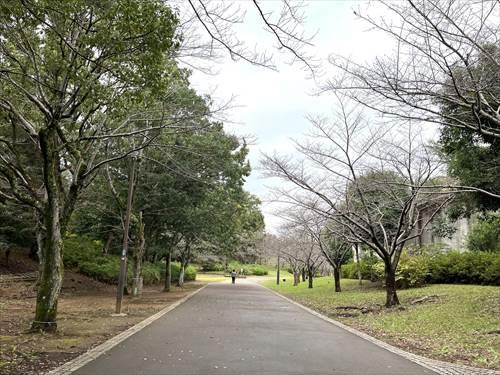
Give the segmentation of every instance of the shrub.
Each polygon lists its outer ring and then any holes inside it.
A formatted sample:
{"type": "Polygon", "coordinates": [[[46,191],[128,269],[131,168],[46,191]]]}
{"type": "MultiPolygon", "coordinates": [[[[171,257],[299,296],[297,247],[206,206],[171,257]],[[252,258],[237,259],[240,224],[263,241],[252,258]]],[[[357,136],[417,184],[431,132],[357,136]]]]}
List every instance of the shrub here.
{"type": "Polygon", "coordinates": [[[249,265],[248,267],[248,271],[250,275],[263,276],[268,274],[268,273],[267,269],[260,265],[254,264],[256,265],[249,265]]]}
{"type": "Polygon", "coordinates": [[[487,213],[473,226],[467,237],[467,245],[469,250],[476,251],[491,251],[500,253],[500,212],[493,213],[487,213]]]}
{"type": "MultiPolygon", "coordinates": [[[[489,252],[463,252],[452,251],[447,253],[430,255],[426,254],[410,256],[406,251],[402,254],[396,274],[397,288],[408,288],[421,286],[426,283],[448,283],[471,284],[500,285],[500,254],[489,252]]],[[[384,281],[384,266],[382,262],[369,263],[362,261],[361,266],[363,279],[368,279],[372,281],[384,281]]],[[[342,273],[344,278],[357,278],[357,270],[355,262],[342,266],[342,273]]]]}
{"type": "Polygon", "coordinates": [[[346,264],[342,266],[341,270],[341,274],[342,278],[351,279],[356,279],[358,278],[357,269],[357,264],[353,262],[346,264]]]}
{"type": "Polygon", "coordinates": [[[120,259],[117,257],[110,257],[101,259],[97,262],[84,261],[78,265],[78,271],[83,274],[93,278],[100,281],[108,283],[116,283],[119,275],[120,265],[120,259]]]}
{"type": "Polygon", "coordinates": [[[80,236],[73,234],[68,234],[64,240],[64,246],[63,261],[65,266],[72,267],[78,267],[78,265],[84,262],[86,263],[93,262],[97,259],[102,257],[102,244],[100,241],[91,239],[85,236],[80,236]]]}
{"type": "Polygon", "coordinates": [[[199,266],[201,270],[205,272],[220,271],[224,271],[224,265],[219,259],[215,259],[212,257],[207,257],[199,262],[199,266]]]}
{"type": "MultiPolygon", "coordinates": [[[[100,241],[93,240],[83,236],[69,235],[64,239],[64,254],[63,259],[65,266],[75,268],[81,273],[100,281],[107,283],[115,284],[118,279],[120,267],[120,260],[119,256],[111,255],[104,256],[101,251],[103,246],[100,241]]],[[[158,283],[165,278],[165,263],[159,262],[156,263],[144,262],[143,267],[143,280],[144,284],[153,284],[158,283]]],[[[188,266],[185,271],[185,281],[193,281],[196,277],[196,269],[192,266],[188,266]]],[[[172,281],[177,282],[180,272],[180,263],[172,262],[172,281]]],[[[128,281],[132,280],[132,267],[128,267],[128,281]]]]}
{"type": "MultiPolygon", "coordinates": [[[[196,269],[193,265],[188,265],[185,270],[184,279],[184,281],[194,281],[196,277],[196,269]]],[[[172,262],[171,266],[172,280],[174,282],[178,281],[180,273],[180,263],[176,262],[172,262]]],[[[158,266],[161,266],[161,278],[165,280],[165,263],[159,263],[158,266]]]]}
{"type": "Polygon", "coordinates": [[[403,253],[400,259],[400,263],[396,272],[396,284],[398,288],[410,288],[423,286],[428,278],[429,272],[429,257],[425,255],[411,256],[406,253],[403,253]]]}
{"type": "MultiPolygon", "coordinates": [[[[402,289],[417,287],[424,285],[427,279],[429,272],[429,257],[425,255],[417,255],[411,256],[405,251],[401,256],[398,267],[396,271],[396,284],[397,288],[402,289]]],[[[371,265],[370,280],[373,281],[380,281],[384,282],[385,278],[385,264],[379,261],[371,265]]]]}
{"type": "Polygon", "coordinates": [[[432,283],[452,283],[475,284],[481,284],[500,285],[500,254],[496,253],[478,252],[466,252],[462,253],[456,252],[449,252],[451,253],[437,255],[433,257],[429,263],[429,272],[428,281],[432,283]]]}
{"type": "Polygon", "coordinates": [[[232,271],[234,268],[238,273],[239,271],[240,273],[242,269],[244,275],[252,275],[261,276],[266,275],[268,274],[268,270],[263,266],[258,264],[242,264],[238,262],[232,262],[228,264],[228,268],[225,270],[228,272],[232,271]]]}

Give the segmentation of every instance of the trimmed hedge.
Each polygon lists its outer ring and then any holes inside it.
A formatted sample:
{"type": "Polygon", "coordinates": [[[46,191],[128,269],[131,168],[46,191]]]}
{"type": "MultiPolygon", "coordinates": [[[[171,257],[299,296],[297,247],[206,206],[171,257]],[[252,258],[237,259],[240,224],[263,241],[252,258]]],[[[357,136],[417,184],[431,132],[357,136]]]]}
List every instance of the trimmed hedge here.
{"type": "Polygon", "coordinates": [[[232,271],[234,268],[238,273],[239,271],[240,273],[243,268],[243,273],[244,275],[248,275],[263,276],[268,274],[268,270],[263,266],[258,264],[243,264],[236,262],[232,262],[228,264],[228,268],[225,270],[228,272],[232,271]]]}
{"type": "MultiPolygon", "coordinates": [[[[98,241],[92,240],[88,238],[71,235],[64,240],[64,250],[63,259],[65,266],[75,268],[81,273],[100,281],[113,284],[117,282],[120,268],[120,257],[113,255],[103,256],[101,252],[102,244],[98,241]]],[[[144,284],[155,284],[165,279],[165,263],[161,262],[155,263],[145,262],[143,266],[143,280],[144,284]]],[[[193,281],[196,277],[196,269],[192,266],[188,266],[185,271],[184,281],[193,281]]],[[[178,280],[180,272],[180,263],[173,262],[171,267],[172,275],[172,279],[175,283],[178,280]]],[[[128,268],[128,280],[131,280],[133,276],[131,267],[128,268]]]]}
{"type": "MultiPolygon", "coordinates": [[[[446,253],[433,255],[426,254],[409,256],[406,252],[402,254],[396,275],[397,288],[408,288],[421,286],[427,283],[452,283],[467,284],[500,285],[500,257],[499,253],[477,252],[459,252],[454,251],[446,253]]],[[[371,262],[361,261],[362,278],[374,281],[384,281],[384,266],[382,262],[371,262]]],[[[350,263],[342,266],[342,274],[344,278],[357,279],[356,263],[350,263]]]]}
{"type": "Polygon", "coordinates": [[[434,283],[450,283],[473,284],[500,285],[500,254],[496,253],[480,252],[466,252],[462,253],[456,252],[452,252],[445,254],[440,254],[433,257],[429,264],[429,274],[428,281],[434,283]]]}

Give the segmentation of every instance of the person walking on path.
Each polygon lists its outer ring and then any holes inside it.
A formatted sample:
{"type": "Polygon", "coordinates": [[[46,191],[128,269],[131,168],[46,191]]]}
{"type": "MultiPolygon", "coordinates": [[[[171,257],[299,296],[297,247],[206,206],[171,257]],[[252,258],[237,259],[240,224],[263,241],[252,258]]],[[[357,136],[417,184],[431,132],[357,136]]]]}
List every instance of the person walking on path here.
{"type": "Polygon", "coordinates": [[[233,284],[235,284],[235,281],[237,274],[234,268],[231,273],[232,283],[233,284]]]}

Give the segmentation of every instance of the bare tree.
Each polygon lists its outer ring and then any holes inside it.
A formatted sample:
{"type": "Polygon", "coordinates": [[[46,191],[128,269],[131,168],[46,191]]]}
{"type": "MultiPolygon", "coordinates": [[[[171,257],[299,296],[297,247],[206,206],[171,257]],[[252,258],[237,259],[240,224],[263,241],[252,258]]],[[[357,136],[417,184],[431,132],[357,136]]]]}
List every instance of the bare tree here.
{"type": "Polygon", "coordinates": [[[233,61],[244,61],[253,65],[277,70],[277,63],[272,51],[279,51],[286,56],[287,63],[292,64],[297,63],[306,70],[313,74],[318,67],[317,63],[308,51],[312,44],[314,34],[307,34],[304,29],[306,19],[304,2],[284,0],[277,2],[266,2],[254,0],[246,2],[232,1],[190,0],[176,2],[182,21],[179,31],[183,38],[183,43],[176,56],[180,61],[195,69],[211,73],[211,63],[225,55],[229,55],[233,61]],[[268,45],[262,40],[253,41],[243,38],[239,28],[241,24],[252,21],[261,26],[270,36],[268,45]]]}
{"type": "Polygon", "coordinates": [[[281,211],[279,216],[292,225],[299,227],[310,235],[313,242],[315,242],[324,258],[333,269],[335,290],[337,292],[341,292],[340,278],[341,274],[341,267],[351,251],[351,245],[345,241],[344,237],[337,234],[344,228],[337,230],[331,229],[335,224],[329,221],[325,215],[319,214],[316,211],[298,206],[281,211]]]}
{"type": "Polygon", "coordinates": [[[338,110],[333,121],[311,116],[312,130],[307,142],[297,143],[297,152],[302,156],[301,160],[275,155],[265,155],[262,164],[268,176],[280,178],[288,183],[275,189],[278,201],[316,212],[334,225],[328,227],[332,234],[348,243],[361,243],[374,251],[383,261],[385,266],[386,302],[387,307],[399,304],[396,289],[395,274],[403,247],[408,240],[415,238],[452,197],[446,190],[431,195],[426,187],[432,185],[434,177],[440,173],[440,163],[423,143],[420,137],[409,129],[406,134],[387,130],[385,132],[369,127],[357,105],[350,104],[342,97],[338,96],[338,110]],[[419,213],[424,209],[431,210],[425,221],[419,213]]]}
{"type": "Polygon", "coordinates": [[[304,264],[302,258],[302,248],[298,245],[297,234],[287,226],[285,226],[280,228],[280,235],[276,238],[274,250],[278,257],[285,260],[291,268],[294,279],[293,286],[297,286],[300,282],[300,276],[304,268],[304,264]]]}
{"type": "Polygon", "coordinates": [[[384,1],[376,2],[382,9],[383,16],[377,17],[370,15],[369,9],[355,11],[356,15],[376,30],[395,40],[395,51],[389,55],[377,57],[372,63],[360,63],[344,57],[332,55],[329,62],[337,69],[336,76],[324,85],[325,90],[343,90],[354,100],[382,114],[386,119],[391,117],[399,119],[414,120],[471,130],[484,135],[500,138],[500,50],[499,46],[500,26],[500,3],[496,1],[424,0],[384,1]]]}
{"type": "Polygon", "coordinates": [[[312,231],[313,227],[307,222],[300,217],[300,215],[294,215],[295,220],[288,220],[282,229],[287,246],[282,250],[289,262],[294,274],[294,285],[298,284],[300,280],[300,271],[307,273],[308,283],[309,288],[313,288],[313,281],[314,277],[324,262],[324,258],[315,236],[312,231]]]}

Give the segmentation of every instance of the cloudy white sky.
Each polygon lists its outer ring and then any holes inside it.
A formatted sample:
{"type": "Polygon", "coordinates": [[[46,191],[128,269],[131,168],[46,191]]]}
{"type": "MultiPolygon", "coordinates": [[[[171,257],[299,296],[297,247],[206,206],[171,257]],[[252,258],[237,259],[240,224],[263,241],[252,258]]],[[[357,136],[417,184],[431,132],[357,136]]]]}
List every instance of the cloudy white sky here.
{"type": "MultiPolygon", "coordinates": [[[[317,89],[317,83],[310,79],[299,65],[290,66],[283,63],[289,59],[276,53],[279,72],[253,66],[241,61],[235,62],[228,57],[214,67],[219,72],[215,75],[207,75],[200,72],[193,72],[193,84],[199,92],[209,93],[222,100],[235,96],[234,102],[235,106],[225,114],[234,123],[227,126],[230,131],[240,135],[253,135],[256,140],[250,148],[249,160],[254,170],[246,183],[246,189],[260,198],[263,202],[262,207],[265,217],[267,231],[275,232],[281,220],[272,214],[276,207],[270,200],[269,186],[276,182],[264,179],[258,169],[259,161],[262,153],[271,153],[276,150],[281,153],[291,153],[293,149],[292,139],[297,139],[308,130],[308,123],[305,117],[308,113],[321,114],[330,114],[334,102],[326,95],[318,96],[312,95],[317,89]]],[[[306,32],[317,33],[313,41],[314,47],[309,51],[323,63],[324,78],[328,77],[328,56],[333,53],[351,57],[359,61],[368,61],[390,49],[391,43],[382,35],[369,30],[367,25],[355,17],[353,9],[370,7],[371,11],[380,13],[380,9],[365,1],[317,0],[308,2],[305,11],[307,18],[305,25],[306,32]]],[[[244,25],[241,29],[242,38],[249,41],[250,46],[269,37],[262,24],[249,8],[244,25]]],[[[261,2],[263,7],[271,7],[278,2],[261,2]]]]}

